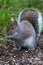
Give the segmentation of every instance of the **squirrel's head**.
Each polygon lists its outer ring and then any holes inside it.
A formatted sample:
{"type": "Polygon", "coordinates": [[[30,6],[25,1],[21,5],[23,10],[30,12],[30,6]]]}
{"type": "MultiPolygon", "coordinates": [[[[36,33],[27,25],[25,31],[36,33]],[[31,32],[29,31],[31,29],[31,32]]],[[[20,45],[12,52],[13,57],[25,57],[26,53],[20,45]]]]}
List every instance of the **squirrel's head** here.
{"type": "Polygon", "coordinates": [[[17,21],[15,19],[11,18],[11,22],[10,23],[7,27],[7,29],[6,34],[9,35],[13,34],[15,32],[17,25],[17,21]]]}

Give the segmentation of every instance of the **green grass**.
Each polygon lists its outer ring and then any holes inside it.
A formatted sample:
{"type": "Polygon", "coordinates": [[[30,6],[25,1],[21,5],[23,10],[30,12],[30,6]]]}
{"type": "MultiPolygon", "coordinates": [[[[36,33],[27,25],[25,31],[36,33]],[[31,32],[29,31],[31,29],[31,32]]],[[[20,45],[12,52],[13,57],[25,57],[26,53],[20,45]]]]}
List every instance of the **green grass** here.
{"type": "MultiPolygon", "coordinates": [[[[0,24],[3,28],[2,34],[5,34],[6,30],[6,26],[7,26],[9,22],[10,24],[10,18],[13,17],[16,19],[17,19],[19,13],[22,9],[27,8],[32,8],[30,7],[38,8],[41,12],[43,16],[43,1],[41,0],[0,0],[0,24]]],[[[43,29],[42,28],[42,30],[43,30],[43,29]]]]}

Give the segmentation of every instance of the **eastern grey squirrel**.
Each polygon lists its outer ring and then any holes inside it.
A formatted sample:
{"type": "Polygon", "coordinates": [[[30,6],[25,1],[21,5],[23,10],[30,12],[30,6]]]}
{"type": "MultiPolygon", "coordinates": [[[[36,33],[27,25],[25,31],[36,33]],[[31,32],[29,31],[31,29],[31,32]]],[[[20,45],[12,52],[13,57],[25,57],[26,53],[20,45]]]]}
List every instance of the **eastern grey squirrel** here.
{"type": "Polygon", "coordinates": [[[39,38],[40,34],[41,34],[42,24],[42,18],[41,14],[38,9],[31,8],[29,9],[25,9],[21,11],[18,17],[18,21],[16,21],[12,18],[11,22],[12,20],[11,25],[10,23],[7,29],[7,36],[5,36],[9,39],[11,39],[15,40],[15,42],[14,46],[15,46],[14,50],[19,50],[23,47],[25,47],[29,50],[35,50],[35,49],[37,45],[37,43],[36,43],[39,38]],[[10,30],[10,34],[8,34],[9,32],[10,30]],[[16,22],[16,26],[15,24],[16,22]]]}

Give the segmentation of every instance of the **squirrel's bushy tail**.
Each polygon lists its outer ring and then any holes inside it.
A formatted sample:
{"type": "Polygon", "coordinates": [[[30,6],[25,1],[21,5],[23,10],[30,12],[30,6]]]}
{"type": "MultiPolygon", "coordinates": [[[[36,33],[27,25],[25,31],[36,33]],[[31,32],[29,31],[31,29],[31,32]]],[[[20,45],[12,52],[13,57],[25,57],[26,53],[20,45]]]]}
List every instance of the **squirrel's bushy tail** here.
{"type": "Polygon", "coordinates": [[[18,18],[18,24],[24,20],[26,20],[30,21],[30,22],[33,26],[36,32],[36,36],[37,40],[38,40],[41,33],[42,27],[42,17],[40,11],[37,9],[31,8],[29,9],[25,9],[20,12],[18,18]]]}

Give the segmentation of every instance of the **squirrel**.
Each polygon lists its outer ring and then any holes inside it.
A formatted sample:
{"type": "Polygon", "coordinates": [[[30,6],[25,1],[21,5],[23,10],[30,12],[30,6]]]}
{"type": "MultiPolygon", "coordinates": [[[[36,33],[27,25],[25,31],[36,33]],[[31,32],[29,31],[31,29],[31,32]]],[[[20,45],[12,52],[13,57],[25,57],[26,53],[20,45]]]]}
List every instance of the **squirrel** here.
{"type": "Polygon", "coordinates": [[[14,50],[21,50],[22,47],[25,47],[29,50],[35,50],[37,45],[37,43],[36,43],[40,36],[42,28],[42,17],[40,11],[38,9],[30,8],[29,9],[25,9],[20,12],[18,18],[18,20],[17,21],[12,18],[11,21],[11,22],[8,27],[7,29],[7,33],[6,38],[15,40],[15,42],[14,46],[15,46],[14,50]],[[9,32],[10,30],[10,34],[9,32]],[[15,25],[15,23],[16,23],[16,24],[15,25]],[[8,33],[9,33],[9,34],[8,35],[8,33]]]}

